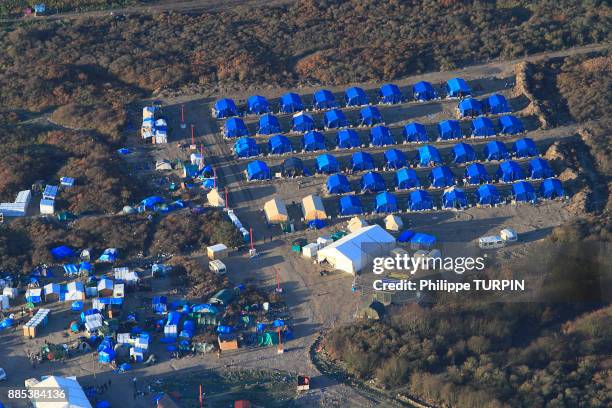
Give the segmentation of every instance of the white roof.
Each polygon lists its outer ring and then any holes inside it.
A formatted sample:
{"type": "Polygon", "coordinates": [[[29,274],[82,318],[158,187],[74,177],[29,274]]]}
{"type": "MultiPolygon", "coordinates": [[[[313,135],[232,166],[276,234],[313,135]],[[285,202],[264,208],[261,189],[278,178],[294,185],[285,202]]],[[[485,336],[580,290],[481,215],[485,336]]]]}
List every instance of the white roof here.
{"type": "Polygon", "coordinates": [[[227,246],[225,244],[219,243],[221,244],[217,244],[209,246],[208,247],[207,249],[214,252],[224,251],[227,250],[227,246]]]}
{"type": "Polygon", "coordinates": [[[113,281],[109,279],[101,279],[98,283],[97,287],[98,291],[105,289],[113,289],[113,281]]]}
{"type": "Polygon", "coordinates": [[[41,296],[42,294],[42,289],[40,288],[31,288],[26,290],[26,297],[35,296],[41,296]]]}
{"type": "Polygon", "coordinates": [[[68,377],[50,376],[29,388],[33,389],[42,388],[61,388],[65,393],[65,399],[52,402],[38,402],[34,400],[31,400],[34,407],[37,408],[91,408],[92,406],[79,383],[74,377],[68,377]]]}
{"type": "Polygon", "coordinates": [[[60,285],[56,283],[50,283],[44,286],[44,291],[45,295],[55,293],[59,294],[60,292],[60,285]]]}
{"type": "Polygon", "coordinates": [[[26,203],[30,201],[31,197],[31,191],[29,190],[26,190],[18,192],[17,196],[15,200],[15,203],[26,203]]]}
{"type": "Polygon", "coordinates": [[[74,281],[67,284],[67,291],[70,292],[85,292],[84,286],[82,282],[80,282],[74,281]]]}

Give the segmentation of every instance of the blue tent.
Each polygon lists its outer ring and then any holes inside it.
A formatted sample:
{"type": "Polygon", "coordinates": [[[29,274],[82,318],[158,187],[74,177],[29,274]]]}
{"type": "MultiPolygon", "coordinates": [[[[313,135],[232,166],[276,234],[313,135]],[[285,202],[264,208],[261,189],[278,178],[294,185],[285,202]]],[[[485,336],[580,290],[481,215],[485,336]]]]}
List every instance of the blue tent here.
{"type": "Polygon", "coordinates": [[[358,87],[350,87],[345,92],[345,98],[346,106],[359,106],[368,104],[368,98],[365,92],[362,88],[358,87]]]}
{"type": "Polygon", "coordinates": [[[431,249],[435,245],[437,240],[436,237],[428,234],[420,233],[415,233],[410,241],[412,249],[431,249]]]}
{"type": "Polygon", "coordinates": [[[509,158],[509,153],[507,149],[504,144],[499,141],[494,140],[487,143],[484,149],[484,155],[487,160],[500,160],[509,158]]]}
{"type": "Polygon", "coordinates": [[[446,82],[447,93],[449,97],[463,97],[471,95],[471,91],[465,80],[461,78],[452,78],[446,82]]]}
{"type": "Polygon", "coordinates": [[[499,128],[501,129],[501,133],[506,134],[517,134],[525,131],[522,122],[516,117],[512,115],[506,115],[499,118],[499,128]]]}
{"type": "Polygon", "coordinates": [[[471,124],[472,132],[472,136],[477,137],[486,137],[493,136],[496,134],[493,123],[489,118],[485,117],[479,117],[472,120],[471,124]]]}
{"type": "Polygon", "coordinates": [[[499,180],[507,183],[512,182],[518,180],[524,179],[524,173],[520,166],[516,162],[511,160],[506,160],[508,161],[501,162],[496,173],[499,180]]]}
{"type": "Polygon", "coordinates": [[[84,307],[84,302],[82,301],[73,301],[71,305],[71,310],[74,311],[82,311],[84,307]]]}
{"type": "Polygon", "coordinates": [[[431,196],[426,190],[416,189],[418,190],[411,191],[409,197],[409,208],[411,211],[430,210],[433,208],[433,201],[431,196]]]}
{"type": "Polygon", "coordinates": [[[146,210],[153,210],[159,205],[164,203],[164,199],[162,197],[156,196],[151,196],[144,199],[140,202],[140,206],[141,206],[146,210]]]}
{"type": "Polygon", "coordinates": [[[285,177],[294,177],[302,175],[306,175],[306,173],[303,162],[302,160],[296,157],[289,157],[282,163],[281,167],[282,171],[282,175],[285,177]]]}
{"type": "Polygon", "coordinates": [[[479,184],[484,183],[490,181],[488,174],[485,167],[480,163],[472,163],[466,166],[465,173],[465,179],[467,184],[479,184]]]}
{"type": "Polygon", "coordinates": [[[50,251],[54,259],[59,260],[61,260],[71,258],[76,256],[76,255],[72,249],[67,246],[59,246],[54,248],[50,251]]]}
{"type": "Polygon", "coordinates": [[[413,85],[412,90],[413,94],[413,98],[418,101],[426,101],[434,99],[438,97],[438,96],[431,83],[424,81],[420,81],[413,85]]]}
{"type": "Polygon", "coordinates": [[[303,147],[305,151],[310,151],[325,150],[326,148],[324,136],[320,132],[316,131],[307,131],[303,137],[303,147]]]}
{"type": "Polygon", "coordinates": [[[442,199],[442,204],[443,208],[453,208],[457,209],[464,208],[468,206],[468,201],[464,191],[456,187],[450,187],[443,192],[442,199]]]}
{"type": "Polygon", "coordinates": [[[549,178],[544,180],[540,186],[540,195],[545,198],[548,199],[560,198],[564,197],[565,193],[561,183],[559,179],[553,178],[549,178]]]}
{"type": "Polygon", "coordinates": [[[327,180],[326,185],[327,189],[330,194],[342,194],[347,193],[351,191],[351,187],[349,181],[345,175],[339,174],[334,174],[329,176],[327,180]]]}
{"type": "Polygon", "coordinates": [[[293,148],[290,141],[286,136],[278,134],[271,137],[268,142],[268,150],[270,154],[282,154],[292,152],[293,148]]]}
{"type": "Polygon", "coordinates": [[[256,180],[261,180],[270,179],[270,170],[264,161],[256,160],[251,162],[247,165],[247,178],[249,181],[256,180]]]}
{"type": "Polygon", "coordinates": [[[83,261],[83,262],[80,263],[79,268],[79,272],[82,273],[90,274],[92,271],[92,267],[91,263],[83,261]]]}
{"type": "Polygon", "coordinates": [[[461,117],[474,117],[483,114],[483,108],[482,103],[478,100],[474,98],[469,98],[459,101],[458,107],[459,113],[461,117]]]}
{"type": "Polygon", "coordinates": [[[431,171],[429,175],[429,179],[432,187],[440,188],[444,187],[448,187],[454,185],[454,176],[450,169],[446,166],[440,166],[438,167],[434,167],[431,171]]]}
{"type": "Polygon", "coordinates": [[[367,126],[372,126],[383,122],[382,115],[377,107],[373,106],[366,106],[360,110],[360,125],[367,126]]]}
{"type": "Polygon", "coordinates": [[[420,182],[417,175],[416,171],[413,169],[404,167],[397,171],[395,175],[396,185],[398,189],[408,189],[418,187],[420,186],[420,182]]]}
{"type": "Polygon", "coordinates": [[[363,214],[363,207],[360,200],[358,196],[352,195],[347,195],[340,198],[339,202],[340,210],[340,214],[345,216],[363,214]]]}
{"type": "Polygon", "coordinates": [[[415,232],[411,230],[404,230],[399,236],[397,240],[399,242],[405,243],[410,241],[411,239],[415,234],[415,232]]]}
{"type": "Polygon", "coordinates": [[[214,106],[214,116],[218,119],[227,118],[239,115],[235,104],[233,100],[225,98],[226,99],[221,99],[217,101],[214,106]]]}
{"type": "Polygon", "coordinates": [[[315,126],[312,116],[306,113],[301,112],[296,114],[292,117],[292,130],[296,132],[306,132],[312,130],[314,130],[315,126]]]}
{"type": "Polygon", "coordinates": [[[416,122],[411,122],[413,123],[406,124],[403,129],[403,135],[405,140],[409,142],[427,142],[428,138],[427,131],[424,125],[416,122]]]}
{"type": "Polygon", "coordinates": [[[358,135],[356,131],[352,129],[343,129],[338,131],[336,135],[336,139],[338,148],[353,148],[360,147],[361,143],[358,135]]]}
{"type": "Polygon", "coordinates": [[[322,154],[315,159],[315,168],[318,173],[323,173],[328,174],[335,173],[339,171],[339,163],[335,156],[328,154],[322,154]]]}
{"type": "Polygon", "coordinates": [[[246,158],[256,156],[260,154],[258,146],[256,142],[253,138],[244,137],[237,140],[234,145],[233,149],[237,157],[242,158],[246,158]]]}
{"type": "Polygon", "coordinates": [[[363,175],[361,178],[360,184],[362,192],[375,192],[382,191],[386,189],[385,181],[381,174],[374,172],[370,171],[363,175]]]}
{"type": "Polygon", "coordinates": [[[372,145],[377,146],[384,146],[394,144],[395,142],[391,133],[389,129],[385,126],[381,125],[377,125],[371,129],[370,134],[370,140],[372,145]]]}
{"type": "Polygon", "coordinates": [[[252,114],[261,115],[269,112],[270,110],[269,104],[267,99],[260,95],[253,95],[248,97],[247,102],[247,106],[248,112],[252,114]]]}
{"type": "Polygon", "coordinates": [[[265,114],[259,118],[259,128],[257,133],[262,135],[266,135],[273,134],[281,132],[281,127],[279,121],[277,117],[271,114],[265,114]]]}
{"type": "Polygon", "coordinates": [[[337,106],[334,94],[330,91],[326,89],[322,89],[315,92],[313,96],[313,105],[315,109],[329,109],[333,108],[337,106]]]}
{"type": "Polygon", "coordinates": [[[224,136],[228,138],[248,136],[248,131],[247,127],[242,119],[237,117],[234,117],[227,119],[224,125],[224,136]]]}
{"type": "Polygon", "coordinates": [[[535,202],[537,199],[536,194],[531,184],[527,182],[523,181],[519,181],[512,185],[512,194],[513,198],[517,201],[526,202],[535,202]]]}
{"type": "Polygon", "coordinates": [[[523,138],[515,141],[513,145],[513,150],[517,158],[524,158],[538,155],[538,150],[533,139],[529,138],[523,138]]]}
{"type": "Polygon", "coordinates": [[[376,195],[376,199],[375,210],[378,213],[383,213],[394,212],[398,211],[398,206],[397,197],[393,194],[385,191],[380,193],[376,195]]]}
{"type": "Polygon", "coordinates": [[[341,110],[337,109],[331,109],[333,110],[325,111],[323,119],[324,127],[329,129],[334,128],[339,128],[348,126],[348,122],[345,115],[341,110]]]}
{"type": "Polygon", "coordinates": [[[316,219],[308,221],[308,228],[316,230],[324,228],[326,225],[326,224],[325,220],[319,219],[316,219]]]}
{"type": "Polygon", "coordinates": [[[399,87],[397,85],[390,83],[381,86],[378,93],[380,99],[380,103],[391,104],[396,104],[402,102],[402,94],[399,87]]]}
{"type": "Polygon", "coordinates": [[[548,178],[553,176],[553,172],[546,160],[539,158],[535,158],[529,161],[529,168],[530,178],[535,179],[539,179],[548,178]]]}
{"type": "Polygon", "coordinates": [[[437,149],[430,145],[425,145],[418,148],[419,165],[421,166],[438,165],[442,164],[442,160],[440,155],[437,149]]]}
{"type": "Polygon", "coordinates": [[[406,166],[407,161],[404,153],[397,149],[392,149],[385,151],[384,156],[386,161],[386,165],[388,169],[399,169],[406,166]]]}
{"type": "Polygon", "coordinates": [[[477,203],[481,205],[495,205],[501,203],[501,198],[500,194],[498,190],[494,185],[488,184],[484,184],[480,186],[474,193],[475,198],[477,203]]]}
{"type": "Polygon", "coordinates": [[[454,160],[453,158],[454,163],[463,163],[470,162],[476,160],[476,155],[474,150],[471,145],[461,142],[453,146],[452,150],[454,155],[454,160]]]}
{"type": "Polygon", "coordinates": [[[503,95],[497,94],[493,94],[486,99],[486,106],[489,113],[494,114],[498,114],[510,112],[509,106],[506,99],[503,95]]]}
{"type": "Polygon", "coordinates": [[[443,140],[458,139],[462,137],[462,134],[459,122],[455,120],[446,120],[440,122],[438,125],[439,140],[443,140]]]}
{"type": "Polygon", "coordinates": [[[279,101],[280,111],[284,113],[292,113],[304,110],[300,96],[294,93],[287,93],[282,95],[279,101]]]}
{"type": "Polygon", "coordinates": [[[66,275],[77,275],[79,271],[77,265],[73,264],[66,264],[62,266],[66,275]]]}
{"type": "Polygon", "coordinates": [[[106,347],[98,353],[100,363],[111,363],[115,358],[115,351],[110,347],[106,347]]]}
{"type": "Polygon", "coordinates": [[[118,252],[116,248],[108,248],[104,250],[102,254],[98,259],[99,262],[104,262],[111,263],[115,262],[118,256],[118,252]]]}
{"type": "Polygon", "coordinates": [[[351,158],[352,170],[355,171],[361,171],[370,170],[374,168],[374,162],[372,157],[369,153],[360,151],[354,153],[351,158]]]}

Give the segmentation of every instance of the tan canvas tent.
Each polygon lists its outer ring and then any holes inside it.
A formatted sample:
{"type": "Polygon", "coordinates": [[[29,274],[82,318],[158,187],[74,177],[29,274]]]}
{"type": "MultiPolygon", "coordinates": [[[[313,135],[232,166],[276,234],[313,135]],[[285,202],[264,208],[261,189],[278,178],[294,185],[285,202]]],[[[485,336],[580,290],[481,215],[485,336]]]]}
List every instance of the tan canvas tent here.
{"type": "Polygon", "coordinates": [[[213,188],[207,195],[207,199],[210,205],[217,207],[224,207],[225,205],[225,199],[224,199],[216,188],[213,188]]]}
{"type": "Polygon", "coordinates": [[[264,205],[264,210],[268,223],[282,223],[288,221],[288,214],[286,206],[284,202],[280,199],[275,197],[271,200],[267,201],[264,205]]]}
{"type": "Polygon", "coordinates": [[[398,231],[402,229],[403,227],[403,222],[402,220],[399,216],[391,214],[384,218],[385,224],[385,229],[391,231],[398,231]]]}
{"type": "Polygon", "coordinates": [[[322,201],[320,197],[316,195],[310,195],[303,198],[302,201],[302,208],[304,216],[305,221],[309,221],[317,219],[326,219],[327,217],[322,201]]]}
{"type": "Polygon", "coordinates": [[[356,231],[368,225],[368,223],[364,220],[358,217],[354,217],[349,220],[348,225],[348,229],[351,233],[356,231]]]}

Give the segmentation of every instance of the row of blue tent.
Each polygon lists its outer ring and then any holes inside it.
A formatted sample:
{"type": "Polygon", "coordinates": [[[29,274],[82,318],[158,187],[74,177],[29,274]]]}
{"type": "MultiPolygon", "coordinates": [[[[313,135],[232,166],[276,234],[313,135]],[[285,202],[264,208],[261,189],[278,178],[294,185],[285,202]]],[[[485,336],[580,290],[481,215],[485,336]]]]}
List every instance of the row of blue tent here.
{"type": "MultiPolygon", "coordinates": [[[[78,255],[73,249],[67,246],[63,245],[51,249],[50,252],[54,259],[58,261],[76,258],[78,255]]],[[[103,252],[99,258],[98,257],[98,262],[103,262],[110,263],[115,262],[118,256],[118,252],[116,248],[106,248],[103,252]]],[[[68,274],[72,274],[74,267],[69,267],[64,271],[68,274]]]]}
{"type": "Polygon", "coordinates": [[[457,104],[457,109],[461,117],[476,117],[487,113],[496,114],[508,113],[510,110],[507,100],[503,95],[498,94],[494,94],[482,101],[474,98],[469,98],[463,99],[457,104]]]}

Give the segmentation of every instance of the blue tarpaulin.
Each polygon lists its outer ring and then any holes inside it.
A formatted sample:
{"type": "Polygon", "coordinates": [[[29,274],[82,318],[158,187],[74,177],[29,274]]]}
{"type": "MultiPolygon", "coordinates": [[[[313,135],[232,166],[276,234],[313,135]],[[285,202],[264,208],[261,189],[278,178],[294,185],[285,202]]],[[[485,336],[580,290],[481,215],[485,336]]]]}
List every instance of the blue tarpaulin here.
{"type": "Polygon", "coordinates": [[[386,189],[385,181],[381,174],[374,172],[370,171],[362,176],[360,181],[361,191],[364,192],[377,192],[382,191],[386,189]]]}
{"type": "Polygon", "coordinates": [[[403,152],[397,149],[392,149],[385,151],[384,156],[386,161],[386,165],[388,169],[399,169],[406,166],[407,162],[406,158],[403,152]]]}
{"type": "Polygon", "coordinates": [[[433,202],[431,197],[429,193],[424,190],[419,189],[410,192],[409,199],[409,209],[412,211],[431,210],[433,207],[433,202]]]}
{"type": "Polygon", "coordinates": [[[522,122],[516,117],[512,115],[507,115],[499,118],[499,128],[501,129],[501,133],[506,134],[517,134],[525,131],[522,122]]]}
{"type": "Polygon", "coordinates": [[[560,180],[553,178],[549,178],[544,180],[540,186],[540,192],[541,196],[547,199],[561,198],[564,197],[565,193],[560,180]]]}
{"type": "Polygon", "coordinates": [[[78,274],[79,270],[79,268],[74,264],[66,264],[62,266],[66,275],[74,275],[78,274]]]}
{"type": "Polygon", "coordinates": [[[307,131],[303,137],[303,147],[305,151],[312,151],[325,150],[326,146],[324,136],[320,132],[316,131],[307,131]]]}
{"type": "Polygon", "coordinates": [[[257,160],[252,162],[247,165],[247,178],[249,181],[256,180],[261,180],[270,179],[271,175],[270,171],[266,163],[262,161],[257,160]]]}
{"type": "Polygon", "coordinates": [[[281,112],[286,113],[292,113],[304,110],[300,96],[294,93],[287,93],[282,95],[279,101],[280,108],[281,112]]]}
{"type": "Polygon", "coordinates": [[[242,137],[235,142],[233,148],[234,152],[238,158],[243,158],[253,157],[260,154],[258,146],[255,139],[247,137],[242,137]]]}
{"type": "Polygon", "coordinates": [[[442,164],[442,160],[439,151],[434,147],[430,145],[426,145],[418,148],[419,165],[422,166],[438,165],[442,164]]]}
{"type": "Polygon", "coordinates": [[[369,103],[368,98],[365,92],[362,88],[358,87],[352,87],[345,90],[345,98],[346,106],[356,106],[365,105],[369,103]]]}
{"type": "Polygon", "coordinates": [[[339,174],[334,174],[327,178],[326,185],[327,189],[330,194],[342,194],[347,193],[351,191],[351,187],[348,179],[345,175],[339,174]]]}
{"type": "Polygon", "coordinates": [[[305,132],[310,131],[315,129],[315,125],[314,120],[309,114],[301,112],[302,113],[295,114],[292,118],[292,130],[296,132],[305,132]]]}
{"type": "Polygon", "coordinates": [[[346,149],[359,147],[361,144],[359,136],[355,130],[351,129],[343,129],[338,131],[336,136],[336,140],[338,148],[346,149]]]}
{"type": "Polygon", "coordinates": [[[523,139],[516,140],[513,145],[513,150],[517,158],[524,158],[538,155],[538,150],[533,139],[529,138],[521,138],[523,139]]]}
{"type": "Polygon", "coordinates": [[[374,168],[374,164],[372,156],[366,152],[359,151],[355,153],[351,156],[352,170],[355,171],[361,171],[370,170],[374,168]]]}
{"type": "Polygon", "coordinates": [[[484,184],[477,189],[474,193],[475,198],[477,203],[481,205],[495,205],[501,203],[501,197],[497,188],[493,185],[488,184],[484,184]]]}
{"type": "Polygon", "coordinates": [[[468,206],[468,201],[464,191],[456,187],[452,187],[446,190],[445,190],[442,196],[442,202],[443,208],[453,208],[457,209],[464,208],[468,206]]]}
{"type": "Polygon", "coordinates": [[[463,97],[471,95],[471,91],[465,80],[461,78],[453,78],[448,80],[446,85],[448,97],[463,97]]]}
{"type": "Polygon", "coordinates": [[[246,125],[242,119],[237,117],[234,117],[227,119],[224,125],[224,137],[231,138],[248,136],[248,130],[246,125]]]}
{"type": "Polygon", "coordinates": [[[247,102],[247,109],[249,113],[259,115],[267,113],[270,110],[268,101],[264,96],[258,95],[253,95],[248,97],[247,102]]]}
{"type": "Polygon", "coordinates": [[[409,242],[411,239],[415,234],[415,232],[411,230],[405,230],[399,235],[398,240],[400,242],[404,242],[402,243],[409,242]]]}
{"type": "Polygon", "coordinates": [[[529,161],[529,168],[530,178],[535,179],[539,179],[552,177],[553,173],[547,161],[543,159],[539,158],[535,158],[529,161]]]}
{"type": "Polygon", "coordinates": [[[56,260],[60,260],[75,257],[76,255],[72,249],[70,247],[66,246],[60,246],[55,248],[54,248],[50,251],[52,255],[56,260]]]}
{"type": "Polygon", "coordinates": [[[156,196],[152,196],[146,198],[141,201],[140,205],[144,207],[146,211],[147,210],[154,210],[156,206],[157,206],[164,203],[164,199],[162,197],[156,196]]]}
{"type": "Polygon", "coordinates": [[[497,94],[493,94],[486,99],[486,106],[489,113],[493,114],[497,114],[510,112],[509,106],[506,99],[503,95],[497,94]]]}
{"type": "Polygon", "coordinates": [[[293,148],[289,139],[285,136],[279,134],[271,137],[268,142],[268,150],[270,154],[282,154],[292,152],[293,148]]]}
{"type": "Polygon", "coordinates": [[[439,122],[438,126],[439,140],[445,140],[458,139],[462,137],[462,134],[459,122],[455,120],[447,120],[439,122]]]}
{"type": "Polygon", "coordinates": [[[501,163],[500,164],[496,173],[496,174],[500,181],[508,183],[518,180],[524,179],[524,173],[521,168],[516,162],[512,160],[508,160],[501,163]]]}
{"type": "Polygon", "coordinates": [[[328,154],[322,154],[315,159],[315,168],[318,173],[322,173],[327,174],[335,173],[339,171],[339,163],[335,156],[328,154]]]}
{"type": "Polygon", "coordinates": [[[375,202],[376,202],[375,207],[375,211],[378,213],[383,213],[394,212],[398,211],[398,205],[397,198],[394,194],[387,192],[382,192],[377,194],[375,202]]]}
{"type": "Polygon", "coordinates": [[[437,240],[434,236],[422,233],[415,233],[410,241],[412,248],[417,249],[430,249],[436,244],[437,240]]]}
{"type": "Polygon", "coordinates": [[[476,118],[471,122],[472,136],[477,137],[486,137],[493,136],[496,134],[494,126],[492,121],[488,118],[483,116],[476,118]]]}
{"type": "Polygon", "coordinates": [[[531,184],[527,182],[523,181],[519,181],[512,185],[512,194],[513,198],[517,201],[530,202],[535,202],[537,199],[536,194],[531,184]]]}
{"type": "Polygon", "coordinates": [[[333,110],[326,111],[323,118],[324,128],[331,129],[345,127],[349,125],[348,121],[346,117],[342,111],[338,109],[331,109],[333,110]]]}
{"type": "Polygon", "coordinates": [[[393,136],[389,128],[385,126],[381,125],[377,125],[371,129],[370,134],[370,141],[373,146],[382,146],[391,145],[395,143],[393,136]]]}
{"type": "Polygon", "coordinates": [[[366,106],[360,110],[360,125],[367,126],[373,126],[382,123],[383,121],[382,115],[377,107],[373,106],[366,106]]]}
{"type": "Polygon", "coordinates": [[[336,107],[336,102],[334,94],[330,91],[326,89],[320,89],[315,92],[313,96],[313,105],[315,109],[330,109],[336,107]]]}
{"type": "Polygon", "coordinates": [[[326,224],[325,220],[316,219],[308,222],[308,228],[316,230],[321,229],[326,226],[326,224]]]}
{"type": "Polygon", "coordinates": [[[395,175],[396,185],[398,189],[408,189],[418,187],[420,186],[420,182],[418,178],[417,174],[415,170],[410,168],[403,168],[398,170],[395,175]]]}
{"type": "Polygon", "coordinates": [[[500,160],[509,158],[509,153],[505,146],[502,142],[494,140],[488,143],[487,144],[484,149],[484,155],[487,160],[500,160]]]}
{"type": "Polygon", "coordinates": [[[472,117],[480,115],[483,113],[483,107],[481,102],[474,98],[467,98],[458,103],[458,109],[461,117],[472,117]]]}
{"type": "Polygon", "coordinates": [[[466,167],[465,174],[465,179],[467,184],[479,184],[487,182],[490,180],[487,172],[485,167],[480,163],[471,163],[466,167]]]}
{"type": "Polygon", "coordinates": [[[413,94],[413,98],[418,101],[426,101],[434,99],[438,97],[437,93],[431,83],[424,81],[420,81],[413,85],[412,90],[413,94]]]}
{"type": "Polygon", "coordinates": [[[396,84],[388,83],[381,86],[378,92],[380,103],[390,104],[394,104],[401,103],[403,98],[400,89],[396,84]]]}
{"type": "Polygon", "coordinates": [[[235,104],[232,99],[225,98],[217,101],[216,102],[213,109],[215,117],[219,119],[226,118],[239,115],[235,104]]]}
{"type": "Polygon", "coordinates": [[[446,166],[440,166],[438,167],[434,167],[431,171],[429,175],[429,179],[432,187],[436,187],[439,188],[452,186],[454,183],[454,176],[450,169],[446,166]]]}
{"type": "Polygon", "coordinates": [[[416,122],[412,122],[405,125],[403,129],[403,133],[404,139],[408,142],[427,142],[428,140],[427,130],[426,130],[425,126],[420,123],[416,122]]]}
{"type": "Polygon", "coordinates": [[[279,121],[277,117],[271,114],[266,114],[261,116],[259,120],[258,134],[264,135],[268,135],[277,133],[281,132],[281,127],[279,121]]]}
{"type": "Polygon", "coordinates": [[[339,202],[340,210],[340,214],[344,216],[363,214],[363,207],[360,198],[354,195],[347,195],[340,198],[339,202]]]}
{"type": "Polygon", "coordinates": [[[117,258],[118,257],[118,253],[117,249],[113,248],[107,248],[98,259],[99,262],[106,262],[110,263],[114,262],[117,258]]]}
{"type": "Polygon", "coordinates": [[[476,154],[474,150],[471,145],[462,142],[453,146],[452,150],[454,157],[453,162],[458,164],[459,163],[463,163],[470,162],[476,160],[476,154]]]}

